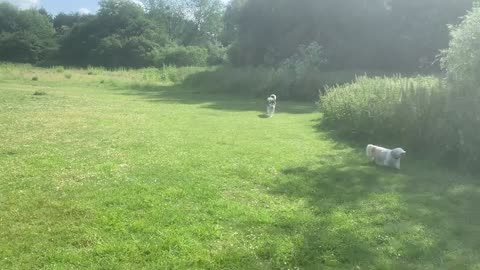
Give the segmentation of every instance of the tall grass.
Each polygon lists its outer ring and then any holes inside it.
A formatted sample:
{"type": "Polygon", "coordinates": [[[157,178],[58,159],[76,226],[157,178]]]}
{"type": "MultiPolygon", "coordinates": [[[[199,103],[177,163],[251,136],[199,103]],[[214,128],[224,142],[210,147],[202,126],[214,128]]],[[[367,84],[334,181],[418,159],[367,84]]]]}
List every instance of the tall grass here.
{"type": "Polygon", "coordinates": [[[321,108],[324,114],[325,123],[332,127],[342,135],[369,142],[394,146],[405,146],[413,153],[426,153],[440,158],[450,163],[466,168],[473,169],[480,157],[480,153],[471,149],[477,149],[479,139],[473,134],[479,134],[479,119],[474,117],[475,111],[473,104],[454,94],[446,88],[441,80],[433,77],[401,78],[403,77],[382,78],[378,77],[374,78],[360,77],[355,82],[337,87],[329,88],[326,95],[321,100],[321,108]],[[458,115],[459,102],[470,108],[473,115],[458,115]]]}
{"type": "Polygon", "coordinates": [[[71,84],[81,83],[82,84],[103,81],[110,81],[114,80],[116,84],[147,83],[161,83],[165,84],[180,83],[193,74],[212,69],[203,67],[182,67],[166,66],[159,68],[151,68],[135,69],[119,68],[111,70],[101,67],[88,67],[84,69],[78,68],[68,68],[61,66],[53,66],[50,68],[41,68],[26,64],[18,64],[4,63],[0,62],[0,78],[7,79],[31,79],[33,75],[41,74],[42,81],[51,82],[63,82],[68,79],[71,84]]]}

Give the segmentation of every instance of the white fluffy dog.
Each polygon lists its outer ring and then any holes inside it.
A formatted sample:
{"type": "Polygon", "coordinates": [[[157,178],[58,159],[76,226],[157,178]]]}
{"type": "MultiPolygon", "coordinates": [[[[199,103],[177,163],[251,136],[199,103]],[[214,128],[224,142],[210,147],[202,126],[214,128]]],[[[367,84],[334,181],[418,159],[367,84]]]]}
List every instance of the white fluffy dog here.
{"type": "Polygon", "coordinates": [[[268,117],[272,117],[275,112],[276,102],[277,97],[276,96],[274,93],[267,98],[267,115],[268,117]]]}
{"type": "Polygon", "coordinates": [[[374,162],[378,165],[390,167],[400,169],[400,159],[407,153],[402,148],[388,149],[381,147],[369,144],[366,148],[366,154],[369,159],[374,162]]]}

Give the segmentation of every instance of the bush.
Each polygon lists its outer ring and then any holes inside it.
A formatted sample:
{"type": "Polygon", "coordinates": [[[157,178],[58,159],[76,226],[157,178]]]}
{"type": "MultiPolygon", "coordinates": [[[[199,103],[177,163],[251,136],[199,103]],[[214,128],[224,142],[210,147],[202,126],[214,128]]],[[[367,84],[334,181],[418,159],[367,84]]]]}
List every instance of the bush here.
{"type": "Polygon", "coordinates": [[[451,91],[445,87],[441,80],[431,77],[419,77],[408,79],[399,77],[391,78],[371,78],[363,77],[358,79],[353,83],[328,89],[320,104],[324,117],[324,122],[342,135],[369,143],[373,142],[386,145],[406,147],[408,152],[421,153],[426,153],[462,167],[470,169],[476,168],[480,154],[475,146],[479,144],[478,133],[479,120],[471,117],[480,111],[468,106],[470,116],[458,112],[458,108],[469,105],[469,100],[453,97],[451,91]]]}
{"type": "Polygon", "coordinates": [[[179,46],[180,47],[171,47],[164,50],[158,53],[155,57],[155,65],[158,67],[168,66],[171,65],[179,67],[188,66],[207,66],[208,50],[205,48],[194,46],[183,47],[179,46]]]}
{"type": "Polygon", "coordinates": [[[63,76],[67,79],[71,79],[72,78],[72,74],[71,73],[67,73],[63,76]]]}
{"type": "Polygon", "coordinates": [[[451,40],[448,49],[443,52],[443,56],[441,60],[442,66],[446,72],[448,81],[454,88],[454,90],[462,90],[475,92],[479,92],[480,77],[478,75],[478,70],[480,70],[480,8],[476,8],[465,16],[463,21],[456,27],[450,26],[451,34],[451,40]]]}
{"type": "Polygon", "coordinates": [[[480,144],[480,108],[479,104],[480,100],[480,77],[477,75],[480,68],[480,8],[477,7],[471,12],[466,15],[461,23],[455,27],[450,27],[451,31],[451,41],[448,49],[443,52],[443,56],[441,60],[442,66],[446,72],[447,81],[450,92],[449,101],[445,109],[448,113],[449,119],[448,125],[453,129],[448,134],[455,138],[454,151],[462,160],[472,166],[476,166],[480,160],[480,154],[477,149],[480,144]]]}
{"type": "Polygon", "coordinates": [[[105,69],[101,67],[98,67],[88,66],[86,70],[87,71],[87,75],[99,75],[105,73],[105,69]]]}
{"type": "Polygon", "coordinates": [[[179,68],[172,66],[164,66],[160,68],[148,68],[140,70],[142,77],[143,82],[167,82],[176,83],[184,81],[187,77],[206,69],[203,67],[183,67],[179,68]]]}
{"type": "MultiPolygon", "coordinates": [[[[326,80],[327,76],[322,76],[321,69],[326,60],[323,54],[322,47],[315,42],[307,46],[301,45],[295,54],[287,59],[277,68],[269,67],[251,67],[239,68],[225,67],[212,71],[202,73],[195,76],[191,81],[198,85],[204,85],[212,89],[234,93],[261,96],[268,94],[275,93],[285,99],[315,100],[319,89],[323,89],[327,81],[332,82],[332,80],[326,80]]],[[[335,81],[332,83],[341,83],[350,81],[355,77],[352,73],[348,79],[340,81],[335,81]]]]}
{"type": "Polygon", "coordinates": [[[39,80],[38,76],[33,76],[31,80],[34,81],[38,81],[39,80]]]}
{"type": "MultiPolygon", "coordinates": [[[[365,72],[352,70],[353,71],[331,71],[309,70],[300,76],[288,69],[265,67],[248,67],[238,68],[226,66],[214,68],[195,74],[189,77],[186,83],[194,86],[207,88],[213,91],[240,94],[258,97],[268,94],[275,93],[283,100],[289,99],[315,101],[318,99],[318,92],[328,86],[352,82],[357,75],[366,74],[365,72]]],[[[369,75],[384,75],[383,72],[368,72],[369,75]]]]}
{"type": "Polygon", "coordinates": [[[208,44],[207,49],[208,51],[207,64],[211,66],[224,64],[226,61],[226,48],[222,47],[221,45],[215,44],[208,44]]]}
{"type": "Polygon", "coordinates": [[[274,70],[269,68],[256,67],[244,68],[221,67],[194,74],[188,77],[185,83],[197,87],[207,88],[214,92],[221,92],[235,94],[257,96],[261,96],[270,91],[271,91],[271,83],[274,70]]]}
{"type": "Polygon", "coordinates": [[[441,85],[438,79],[427,77],[419,77],[412,79],[398,77],[390,78],[377,78],[359,77],[352,83],[328,89],[326,96],[322,97],[321,106],[326,123],[334,125],[336,129],[355,137],[375,140],[389,138],[398,143],[416,146],[424,143],[422,134],[427,134],[430,126],[430,120],[439,114],[442,108],[441,104],[434,104],[434,95],[438,93],[441,85]]]}

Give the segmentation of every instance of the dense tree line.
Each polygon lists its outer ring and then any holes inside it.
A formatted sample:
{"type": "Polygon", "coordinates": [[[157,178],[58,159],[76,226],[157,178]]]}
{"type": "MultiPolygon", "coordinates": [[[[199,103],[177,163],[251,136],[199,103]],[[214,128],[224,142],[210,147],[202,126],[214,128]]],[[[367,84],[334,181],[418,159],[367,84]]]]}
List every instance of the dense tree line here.
{"type": "Polygon", "coordinates": [[[54,51],[56,46],[55,35],[51,19],[43,10],[31,10],[19,11],[14,7],[6,3],[0,3],[0,60],[23,62],[38,62],[44,60],[48,55],[54,51]]]}
{"type": "Polygon", "coordinates": [[[459,22],[459,17],[465,15],[467,10],[472,8],[472,0],[331,0],[233,0],[227,8],[228,30],[236,32],[237,37],[230,51],[231,61],[237,65],[277,65],[294,53],[298,46],[316,42],[324,48],[328,63],[326,67],[338,69],[354,68],[369,69],[413,69],[431,64],[440,50],[447,47],[449,38],[447,24],[455,24],[459,22]]]}
{"type": "Polygon", "coordinates": [[[447,47],[449,38],[447,24],[456,24],[472,5],[472,0],[294,0],[231,0],[226,6],[219,0],[143,0],[143,6],[124,0],[100,0],[100,10],[95,15],[59,14],[53,17],[43,10],[19,10],[6,3],[0,3],[0,60],[23,62],[72,65],[83,66],[88,65],[137,67],[171,65],[195,65],[222,64],[226,59],[232,64],[238,66],[281,66],[302,48],[318,44],[322,49],[322,69],[371,69],[412,70],[431,67],[439,50],[447,47]],[[224,56],[228,48],[228,59],[224,56]]]}
{"type": "Polygon", "coordinates": [[[137,67],[171,65],[202,65],[223,63],[225,50],[219,41],[223,27],[222,19],[224,6],[219,0],[187,0],[180,3],[164,0],[144,0],[144,5],[124,0],[101,0],[99,12],[94,15],[68,14],[60,13],[53,18],[43,10],[20,10],[6,3],[0,3],[0,60],[21,62],[73,65],[78,66],[95,65],[109,67],[137,67]]]}

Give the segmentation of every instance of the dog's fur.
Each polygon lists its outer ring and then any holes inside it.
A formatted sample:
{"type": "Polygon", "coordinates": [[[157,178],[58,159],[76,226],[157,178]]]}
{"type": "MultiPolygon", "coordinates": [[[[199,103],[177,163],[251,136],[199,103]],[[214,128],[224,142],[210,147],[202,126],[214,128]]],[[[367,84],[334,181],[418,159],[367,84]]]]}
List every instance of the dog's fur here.
{"type": "Polygon", "coordinates": [[[275,113],[276,101],[277,98],[275,94],[271,94],[267,99],[267,116],[272,117],[274,114],[275,113]]]}
{"type": "Polygon", "coordinates": [[[390,167],[400,169],[400,162],[401,158],[405,156],[406,152],[401,148],[389,149],[369,144],[366,148],[366,154],[369,159],[374,162],[378,165],[390,167]]]}

